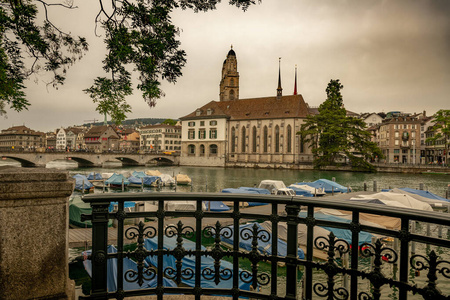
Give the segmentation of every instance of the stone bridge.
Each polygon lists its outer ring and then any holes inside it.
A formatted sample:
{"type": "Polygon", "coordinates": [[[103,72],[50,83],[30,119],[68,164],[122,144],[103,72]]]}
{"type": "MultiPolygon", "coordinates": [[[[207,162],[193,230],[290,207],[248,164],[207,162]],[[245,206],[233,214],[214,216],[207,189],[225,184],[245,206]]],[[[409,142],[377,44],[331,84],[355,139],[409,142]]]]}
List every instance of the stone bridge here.
{"type": "Polygon", "coordinates": [[[123,166],[144,166],[147,164],[179,165],[179,156],[162,154],[138,154],[116,153],[63,152],[0,152],[0,157],[3,159],[9,158],[17,161],[21,163],[22,167],[45,167],[48,162],[59,160],[64,160],[77,162],[79,167],[102,167],[105,162],[122,162],[123,166]]]}

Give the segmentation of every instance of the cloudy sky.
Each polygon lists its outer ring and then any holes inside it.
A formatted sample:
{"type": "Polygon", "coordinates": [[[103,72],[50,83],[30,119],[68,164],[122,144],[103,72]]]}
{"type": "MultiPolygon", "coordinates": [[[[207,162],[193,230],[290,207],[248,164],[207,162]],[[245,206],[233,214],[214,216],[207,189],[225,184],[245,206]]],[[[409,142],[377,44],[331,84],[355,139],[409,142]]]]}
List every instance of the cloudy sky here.
{"type": "MultiPolygon", "coordinates": [[[[187,64],[183,71],[183,75],[176,84],[163,83],[163,89],[166,96],[158,101],[156,108],[149,108],[138,93],[128,99],[133,111],[128,118],[178,118],[188,114],[209,101],[218,99],[222,63],[232,44],[237,56],[240,77],[240,99],[276,95],[278,68],[278,58],[282,56],[281,69],[283,95],[292,94],[294,86],[294,68],[298,65],[298,90],[310,106],[317,106],[326,99],[325,89],[330,79],[340,79],[344,86],[343,93],[345,108],[355,112],[385,112],[396,110],[413,113],[426,110],[429,115],[442,108],[450,109],[450,1],[446,0],[319,0],[265,0],[244,12],[225,3],[220,4],[215,12],[200,13],[178,10],[173,13],[173,23],[181,29],[181,46],[187,53],[187,64]]],[[[28,111],[18,113],[8,110],[8,119],[0,117],[0,129],[23,124],[36,130],[47,131],[82,123],[86,120],[103,119],[95,110],[95,106],[90,99],[82,90],[90,86],[94,78],[102,74],[101,61],[105,52],[101,38],[94,38],[94,20],[98,7],[98,1],[74,0],[79,9],[68,12],[55,8],[49,13],[62,28],[69,30],[74,34],[86,36],[90,45],[90,51],[83,59],[70,69],[66,84],[58,89],[47,88],[40,78],[29,80],[27,94],[32,105],[28,111]]]]}

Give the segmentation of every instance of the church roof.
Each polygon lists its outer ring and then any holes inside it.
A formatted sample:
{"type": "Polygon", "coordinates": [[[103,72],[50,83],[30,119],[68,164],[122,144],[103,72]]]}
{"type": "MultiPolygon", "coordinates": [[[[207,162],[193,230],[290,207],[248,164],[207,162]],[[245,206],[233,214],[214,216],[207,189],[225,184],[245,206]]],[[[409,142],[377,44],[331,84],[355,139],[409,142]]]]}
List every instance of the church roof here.
{"type": "Polygon", "coordinates": [[[236,56],[235,51],[232,49],[230,49],[227,56],[233,55],[231,56],[236,56]]]}
{"type": "Polygon", "coordinates": [[[219,102],[215,101],[210,102],[193,112],[181,118],[181,120],[188,119],[195,119],[225,117],[233,120],[273,119],[294,118],[305,118],[309,114],[307,106],[303,99],[302,95],[290,95],[288,96],[282,96],[281,100],[276,97],[253,98],[236,100],[234,101],[223,101],[219,102]]]}

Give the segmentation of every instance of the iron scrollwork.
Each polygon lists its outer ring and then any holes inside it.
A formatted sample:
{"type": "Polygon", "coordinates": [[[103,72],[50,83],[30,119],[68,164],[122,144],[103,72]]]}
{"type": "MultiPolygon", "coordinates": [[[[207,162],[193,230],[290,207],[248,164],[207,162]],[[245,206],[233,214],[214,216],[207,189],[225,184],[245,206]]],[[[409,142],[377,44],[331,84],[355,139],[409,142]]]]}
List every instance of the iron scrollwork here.
{"type": "Polygon", "coordinates": [[[165,228],[164,234],[168,237],[177,237],[177,246],[173,250],[169,251],[176,259],[176,269],[171,267],[167,267],[164,271],[164,275],[171,279],[175,280],[176,284],[180,284],[182,279],[187,280],[191,279],[194,275],[194,270],[188,268],[182,269],[182,260],[185,256],[190,255],[183,246],[183,237],[188,238],[192,238],[194,234],[194,229],[190,226],[183,226],[183,224],[180,220],[175,227],[175,225],[171,225],[165,228]]]}
{"type": "Polygon", "coordinates": [[[381,287],[385,284],[387,284],[389,280],[385,277],[381,271],[381,265],[383,260],[391,264],[397,262],[398,258],[398,254],[392,249],[388,247],[384,247],[379,238],[374,245],[367,243],[362,244],[360,252],[361,256],[366,257],[374,257],[373,263],[374,267],[372,271],[364,277],[367,277],[373,286],[373,290],[372,294],[373,298],[366,293],[360,293],[359,299],[380,299],[381,295],[381,287]]]}
{"type": "Polygon", "coordinates": [[[241,240],[252,240],[251,250],[247,255],[252,265],[252,270],[251,274],[247,271],[242,271],[239,275],[242,281],[248,283],[252,283],[252,287],[255,289],[257,288],[258,284],[263,285],[268,285],[270,281],[270,277],[267,273],[262,273],[258,275],[258,264],[262,259],[258,249],[258,240],[265,242],[269,242],[271,238],[270,233],[263,229],[259,230],[256,222],[252,227],[252,229],[246,228],[242,229],[240,233],[241,240]]]}
{"type": "Polygon", "coordinates": [[[442,260],[438,261],[439,256],[438,256],[433,249],[428,256],[428,258],[422,255],[413,255],[410,260],[411,267],[417,271],[428,270],[427,278],[428,278],[426,287],[418,290],[418,293],[422,295],[426,300],[431,299],[440,299],[441,293],[436,284],[437,278],[438,280],[437,274],[440,274],[444,277],[448,279],[450,278],[450,262],[442,260]],[[438,268],[439,265],[444,265],[440,268],[438,268]]]}
{"type": "Polygon", "coordinates": [[[345,288],[341,287],[335,289],[335,276],[340,272],[339,268],[335,262],[335,253],[338,252],[340,256],[350,251],[350,246],[348,242],[342,239],[337,239],[333,232],[331,232],[328,237],[317,237],[314,242],[316,248],[320,250],[327,250],[328,257],[327,262],[320,267],[320,268],[324,270],[328,277],[327,282],[327,286],[321,283],[314,284],[313,289],[316,295],[330,299],[340,299],[344,300],[349,298],[349,292],[345,288]]]}
{"type": "Polygon", "coordinates": [[[125,280],[128,282],[137,282],[141,287],[145,280],[152,280],[156,275],[156,271],[152,268],[146,268],[144,262],[146,257],[152,253],[144,248],[144,237],[148,238],[152,238],[156,236],[156,230],[154,227],[150,226],[145,227],[145,224],[141,221],[137,227],[132,227],[128,228],[125,232],[125,237],[130,240],[131,240],[137,237],[137,248],[132,252],[127,254],[127,256],[132,257],[136,260],[137,266],[137,272],[133,270],[127,270],[124,275],[125,280]]]}
{"type": "Polygon", "coordinates": [[[211,255],[214,260],[214,270],[207,267],[202,271],[202,275],[205,279],[209,280],[213,280],[217,286],[221,280],[229,280],[232,276],[232,272],[229,268],[220,269],[220,260],[224,257],[225,253],[221,247],[221,236],[227,238],[231,238],[233,234],[231,227],[223,227],[218,220],[214,226],[216,227],[210,226],[205,227],[203,235],[206,238],[210,238],[214,236],[214,247],[211,251],[211,255]]]}

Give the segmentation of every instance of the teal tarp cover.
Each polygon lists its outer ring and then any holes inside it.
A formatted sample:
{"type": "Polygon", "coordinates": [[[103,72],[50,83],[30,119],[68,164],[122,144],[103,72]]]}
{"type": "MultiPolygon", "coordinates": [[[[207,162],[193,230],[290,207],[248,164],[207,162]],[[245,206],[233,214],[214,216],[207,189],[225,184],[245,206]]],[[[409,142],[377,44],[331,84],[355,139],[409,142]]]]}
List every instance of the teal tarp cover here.
{"type": "MultiPolygon", "coordinates": [[[[89,220],[82,222],[81,220],[81,216],[82,214],[89,215],[92,213],[92,210],[89,203],[86,203],[81,200],[81,197],[77,196],[69,200],[69,223],[75,226],[83,228],[91,228],[92,224],[90,220],[89,220]]],[[[108,227],[112,226],[112,220],[109,220],[108,227]]]]}

